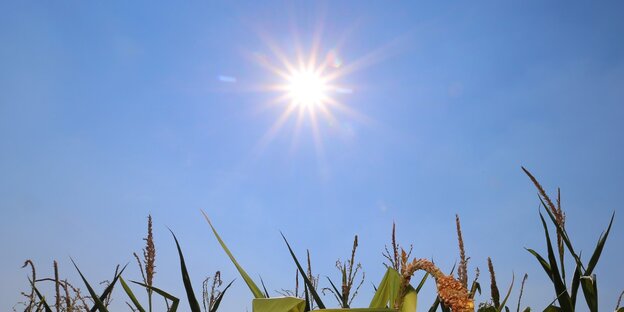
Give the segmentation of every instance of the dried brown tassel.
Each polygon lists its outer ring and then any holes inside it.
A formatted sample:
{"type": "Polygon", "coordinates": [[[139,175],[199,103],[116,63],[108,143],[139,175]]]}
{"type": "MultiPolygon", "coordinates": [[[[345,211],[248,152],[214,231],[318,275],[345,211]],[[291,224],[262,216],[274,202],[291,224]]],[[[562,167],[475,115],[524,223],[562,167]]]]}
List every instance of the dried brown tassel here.
{"type": "Polygon", "coordinates": [[[146,241],[146,246],[143,251],[145,268],[146,274],[146,284],[152,287],[153,279],[155,272],[155,260],[156,252],[153,238],[152,229],[152,219],[151,215],[148,215],[148,234],[146,238],[143,239],[146,241]]]}
{"type": "MultiPolygon", "coordinates": [[[[560,195],[560,191],[558,190],[557,206],[555,206],[543,188],[537,180],[528,170],[523,167],[521,167],[533,183],[537,189],[541,197],[546,203],[547,207],[555,217],[555,220],[561,229],[565,229],[565,214],[561,208],[560,195]]],[[[563,243],[561,230],[557,229],[557,233],[558,249],[561,260],[563,257],[563,243]]]]}
{"type": "Polygon", "coordinates": [[[464,248],[464,244],[461,229],[460,220],[458,215],[456,213],[456,223],[458,242],[460,254],[460,263],[458,269],[458,279],[466,289],[468,282],[467,273],[467,261],[464,248]]]}
{"type": "Polygon", "coordinates": [[[54,260],[53,263],[54,271],[55,291],[56,296],[55,301],[56,312],[60,312],[61,308],[61,304],[60,287],[59,279],[58,264],[56,260],[54,260]]]}
{"type": "Polygon", "coordinates": [[[491,281],[491,295],[494,306],[498,309],[500,306],[500,297],[499,290],[497,286],[494,268],[490,257],[489,256],[487,260],[488,262],[488,268],[490,273],[491,281]]]}
{"type": "Polygon", "coordinates": [[[521,311],[520,310],[520,306],[523,293],[524,286],[526,281],[528,277],[528,275],[526,272],[525,274],[522,281],[519,295],[517,307],[517,312],[521,311]]]}

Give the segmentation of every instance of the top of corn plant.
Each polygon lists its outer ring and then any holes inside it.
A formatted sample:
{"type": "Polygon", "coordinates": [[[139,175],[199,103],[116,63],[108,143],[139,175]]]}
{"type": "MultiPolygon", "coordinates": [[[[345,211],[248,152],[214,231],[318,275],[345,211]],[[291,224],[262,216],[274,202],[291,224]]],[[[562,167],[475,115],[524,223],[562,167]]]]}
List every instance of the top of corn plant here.
{"type": "Polygon", "coordinates": [[[615,212],[611,218],[606,231],[601,234],[589,261],[584,263],[575,249],[565,228],[565,214],[561,207],[560,194],[558,190],[556,206],[535,177],[523,166],[522,169],[537,188],[539,200],[556,230],[558,258],[556,255],[551,240],[547,224],[541,211],[539,213],[546,239],[547,254],[546,258],[532,249],[527,249],[538,261],[553,283],[555,300],[546,309],[550,311],[575,311],[578,291],[580,286],[588,308],[592,312],[598,312],[598,300],[597,277],[593,272],[599,260],[614,219],[615,212]],[[564,264],[564,257],[566,249],[573,259],[576,266],[570,283],[567,282],[564,264]],[[553,305],[556,300],[558,306],[553,305]]]}

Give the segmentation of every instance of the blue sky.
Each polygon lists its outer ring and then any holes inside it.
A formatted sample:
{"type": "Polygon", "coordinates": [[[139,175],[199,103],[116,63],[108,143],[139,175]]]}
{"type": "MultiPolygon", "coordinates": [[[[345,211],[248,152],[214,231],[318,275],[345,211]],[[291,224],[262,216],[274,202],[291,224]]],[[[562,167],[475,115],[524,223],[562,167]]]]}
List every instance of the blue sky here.
{"type": "MultiPolygon", "coordinates": [[[[91,280],[109,279],[116,264],[131,262],[127,279],[140,278],[131,254],[142,248],[147,213],[153,215],[157,250],[157,285],[184,298],[174,243],[166,228],[177,232],[198,292],[203,278],[220,268],[226,281],[239,277],[201,218],[200,209],[207,211],[234,253],[252,276],[262,275],[269,289],[293,288],[294,268],[278,233],[283,230],[301,257],[310,248],[316,273],[336,277],[335,260],[349,255],[353,235],[360,235],[360,259],[368,278],[356,303],[365,307],[384,270],[381,252],[395,220],[400,242],[414,245],[414,256],[433,258],[447,272],[458,259],[454,215],[460,214],[471,272],[479,266],[485,293],[476,302],[488,300],[486,258],[493,257],[500,287],[529,273],[523,304],[542,310],[555,296],[546,276],[524,247],[545,251],[535,190],[519,167],[524,166],[533,172],[552,195],[560,187],[571,238],[587,255],[615,210],[616,220],[598,269],[601,308],[612,308],[624,287],[622,210],[624,107],[624,26],[622,2],[404,2],[190,2],[180,3],[73,1],[50,3],[32,1],[0,3],[0,201],[1,267],[0,309],[9,311],[27,285],[24,259],[34,259],[40,275],[50,275],[52,259],[60,261],[61,274],[78,281],[68,257],[73,257],[91,280]],[[318,119],[320,150],[309,118],[298,124],[290,117],[271,140],[261,145],[262,138],[283,112],[285,104],[270,105],[281,94],[264,87],[282,80],[258,62],[258,56],[279,64],[270,46],[277,47],[290,59],[295,59],[298,45],[307,54],[317,34],[320,55],[335,51],[343,62],[335,71],[354,68],[336,81],[353,91],[331,95],[364,118],[335,109],[336,120],[318,119]]],[[[239,278],[223,304],[224,311],[246,311],[252,296],[239,278]]],[[[428,283],[420,297],[420,311],[433,303],[433,283],[428,283]]],[[[125,296],[117,290],[114,305],[122,308],[125,296]]],[[[517,300],[517,282],[511,305],[517,300]]]]}

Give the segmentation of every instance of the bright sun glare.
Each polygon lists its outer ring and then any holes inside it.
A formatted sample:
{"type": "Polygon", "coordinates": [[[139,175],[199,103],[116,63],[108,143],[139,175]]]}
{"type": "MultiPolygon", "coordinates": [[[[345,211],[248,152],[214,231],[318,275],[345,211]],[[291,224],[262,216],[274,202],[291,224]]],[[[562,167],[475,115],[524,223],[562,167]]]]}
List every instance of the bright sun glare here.
{"type": "Polygon", "coordinates": [[[320,52],[320,43],[317,38],[313,41],[312,48],[307,54],[301,46],[297,46],[297,53],[289,57],[274,44],[267,43],[274,57],[268,57],[262,54],[258,54],[258,62],[275,75],[276,81],[263,87],[264,90],[277,93],[277,97],[268,103],[266,107],[279,107],[281,112],[275,121],[262,137],[258,145],[259,150],[263,149],[280,131],[289,121],[294,119],[294,124],[288,132],[292,133],[292,148],[296,147],[300,131],[304,128],[308,128],[311,132],[318,154],[322,157],[322,139],[323,133],[337,133],[341,131],[342,120],[337,119],[339,115],[362,121],[367,119],[339,100],[354,91],[351,87],[340,83],[342,77],[355,69],[356,63],[345,66],[336,48],[324,52],[320,52]]]}
{"type": "Polygon", "coordinates": [[[306,70],[294,72],[288,79],[288,96],[294,105],[311,108],[322,103],[327,100],[328,85],[324,78],[317,72],[306,70]]]}

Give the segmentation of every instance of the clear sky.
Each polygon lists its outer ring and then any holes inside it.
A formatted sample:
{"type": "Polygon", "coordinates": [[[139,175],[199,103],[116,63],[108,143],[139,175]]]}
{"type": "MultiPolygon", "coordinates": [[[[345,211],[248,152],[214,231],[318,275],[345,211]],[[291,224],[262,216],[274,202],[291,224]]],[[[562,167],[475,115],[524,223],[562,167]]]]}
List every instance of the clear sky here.
{"type": "MultiPolygon", "coordinates": [[[[334,261],[349,256],[353,235],[359,234],[359,257],[367,276],[356,305],[365,307],[384,271],[382,253],[395,220],[400,243],[414,245],[414,256],[433,258],[447,272],[458,259],[454,215],[461,217],[471,276],[479,266],[484,292],[477,302],[489,299],[486,259],[492,256],[501,290],[517,275],[511,306],[516,304],[519,279],[528,272],[524,303],[541,310],[556,296],[548,278],[524,247],[545,251],[535,189],[519,167],[529,168],[552,195],[559,186],[572,240],[587,256],[615,210],[616,222],[597,269],[601,309],[611,310],[624,286],[624,221],[622,213],[624,178],[624,23],[622,2],[469,1],[444,3],[335,1],[277,2],[192,1],[161,3],[149,1],[1,1],[0,12],[0,310],[9,311],[27,285],[27,269],[19,269],[25,258],[34,260],[40,276],[51,276],[52,259],[58,259],[62,274],[80,284],[68,258],[73,257],[90,280],[110,279],[116,264],[131,262],[126,279],[140,278],[131,254],[142,249],[147,214],[153,215],[157,252],[156,285],[185,299],[174,244],[167,227],[178,235],[198,294],[204,277],[220,268],[225,280],[239,278],[222,304],[224,312],[250,309],[251,295],[212,236],[199,211],[205,209],[241,263],[254,278],[261,274],[270,290],[294,288],[294,266],[278,233],[283,230],[301,257],[310,248],[315,272],[337,278],[334,261]],[[327,95],[342,105],[327,105],[335,118],[289,116],[277,131],[270,132],[290,103],[275,101],[285,93],[268,87],[285,81],[266,66],[313,53],[320,57],[335,56],[328,71],[338,75],[327,95]]],[[[420,295],[420,310],[426,310],[434,300],[430,281],[420,295]]],[[[126,296],[117,288],[114,305],[122,309],[126,296]]]]}

